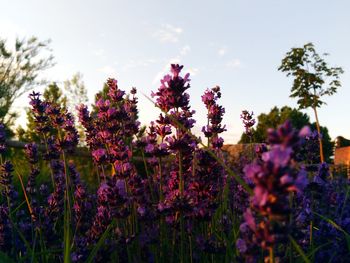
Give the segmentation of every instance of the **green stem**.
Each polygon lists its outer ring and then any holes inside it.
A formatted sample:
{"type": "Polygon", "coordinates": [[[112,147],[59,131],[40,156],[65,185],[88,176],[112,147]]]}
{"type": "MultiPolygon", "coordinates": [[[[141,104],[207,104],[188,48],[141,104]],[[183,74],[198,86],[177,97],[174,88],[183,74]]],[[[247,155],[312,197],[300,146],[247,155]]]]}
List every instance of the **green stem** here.
{"type": "Polygon", "coordinates": [[[181,235],[180,252],[180,262],[183,263],[184,263],[185,256],[184,253],[184,224],[183,214],[181,210],[180,212],[180,225],[181,235]]]}
{"type": "Polygon", "coordinates": [[[163,201],[164,200],[163,191],[163,184],[162,169],[162,159],[163,158],[159,157],[159,181],[160,179],[159,184],[160,184],[159,187],[159,195],[160,201],[163,201]]]}
{"type": "MultiPolygon", "coordinates": [[[[183,263],[184,261],[184,241],[185,237],[184,232],[184,220],[182,211],[180,211],[180,228],[181,232],[180,251],[180,256],[181,254],[180,262],[183,263]]],[[[183,176],[182,157],[182,153],[180,149],[178,156],[179,156],[179,177],[180,179],[179,186],[181,200],[183,198],[184,190],[184,180],[183,176]]]]}
{"type": "MultiPolygon", "coordinates": [[[[70,190],[70,182],[68,173],[67,168],[67,164],[66,157],[64,149],[62,149],[62,158],[64,166],[65,183],[65,187],[64,208],[64,263],[68,263],[71,262],[71,246],[74,244],[71,244],[71,232],[70,228],[71,222],[71,211],[70,190]]],[[[60,131],[59,130],[58,134],[60,141],[62,136],[61,135],[60,131]]]]}
{"type": "Polygon", "coordinates": [[[149,177],[149,173],[147,163],[145,157],[144,150],[141,150],[141,153],[143,161],[144,167],[147,177],[148,179],[149,177]]]}
{"type": "MultiPolygon", "coordinates": [[[[55,183],[53,171],[51,165],[49,164],[51,178],[53,187],[54,190],[55,188],[55,183]]],[[[44,140],[46,151],[47,155],[49,151],[48,150],[47,139],[45,133],[43,133],[44,140]]]]}

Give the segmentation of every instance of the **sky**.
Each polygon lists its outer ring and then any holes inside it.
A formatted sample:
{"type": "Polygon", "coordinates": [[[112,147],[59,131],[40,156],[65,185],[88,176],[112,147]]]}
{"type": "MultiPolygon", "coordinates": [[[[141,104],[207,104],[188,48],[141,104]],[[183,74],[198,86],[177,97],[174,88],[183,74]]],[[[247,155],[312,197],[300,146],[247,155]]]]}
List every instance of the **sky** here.
{"type": "MultiPolygon", "coordinates": [[[[196,110],[195,117],[197,121],[194,131],[198,132],[206,123],[206,112],[200,97],[206,89],[219,84],[223,95],[220,102],[226,109],[224,121],[228,130],[224,135],[226,143],[237,143],[243,130],[240,118],[241,111],[245,109],[254,112],[255,116],[268,112],[275,106],[281,107],[285,105],[297,108],[296,99],[289,98],[292,80],[277,70],[283,57],[290,49],[310,42],[314,43],[318,53],[330,53],[326,60],[332,66],[341,66],[345,72],[341,77],[342,86],[334,96],[325,98],[327,103],[319,111],[320,124],[327,127],[332,138],[341,135],[350,139],[350,121],[346,114],[350,112],[350,15],[350,0],[242,0],[212,1],[198,0],[176,1],[154,0],[143,1],[71,0],[50,1],[40,0],[0,0],[2,10],[0,18],[0,37],[7,39],[9,44],[17,37],[21,38],[35,36],[42,40],[50,39],[55,66],[43,74],[47,78],[60,84],[77,72],[82,73],[90,101],[93,102],[94,94],[100,90],[108,77],[117,78],[119,87],[128,91],[135,86],[139,92],[140,121],[147,126],[151,121],[156,119],[160,112],[154,106],[142,93],[148,96],[159,87],[159,81],[169,70],[171,62],[184,65],[183,73],[189,72],[191,76],[191,87],[189,91],[192,109],[196,110]]],[[[21,115],[16,124],[26,125],[24,110],[28,102],[27,94],[16,101],[14,107],[21,115]]],[[[315,121],[311,111],[307,110],[311,120],[315,121]]],[[[40,91],[43,87],[35,87],[40,91]]]]}

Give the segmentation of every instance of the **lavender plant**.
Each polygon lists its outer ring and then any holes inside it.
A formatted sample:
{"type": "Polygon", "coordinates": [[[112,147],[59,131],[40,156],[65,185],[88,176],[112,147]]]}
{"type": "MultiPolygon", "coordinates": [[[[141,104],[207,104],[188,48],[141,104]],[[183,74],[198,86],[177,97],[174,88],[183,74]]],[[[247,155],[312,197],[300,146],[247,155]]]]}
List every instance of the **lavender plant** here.
{"type": "MultiPolygon", "coordinates": [[[[263,261],[282,262],[300,260],[318,262],[323,260],[339,262],[349,257],[350,223],[349,186],[348,179],[332,174],[327,163],[315,164],[310,154],[317,145],[316,140],[307,128],[297,131],[288,122],[277,129],[268,131],[268,145],[258,145],[254,152],[255,160],[242,169],[247,160],[230,170],[224,159],[222,134],[227,128],[222,122],[225,109],[218,103],[222,95],[220,87],[205,90],[202,99],[207,115],[207,120],[202,129],[205,142],[192,134],[195,111],[191,109],[188,91],[190,84],[189,74],[181,75],[183,66],[172,64],[170,73],[162,78],[159,89],[152,94],[155,100],[155,106],[161,110],[159,117],[146,128],[141,128],[138,120],[137,91],[133,87],[129,93],[119,88],[116,79],[107,79],[107,94],[97,96],[95,107],[91,112],[86,105],[78,105],[78,118],[85,130],[86,146],[98,175],[93,186],[86,184],[72,158],[82,153],[73,115],[56,103],[44,100],[39,93],[33,92],[29,96],[37,133],[41,141],[26,144],[24,151],[27,162],[25,175],[19,169],[17,160],[11,160],[4,154],[7,144],[4,124],[0,125],[0,261],[31,262],[255,262],[263,261]]],[[[248,134],[255,122],[251,113],[243,110],[242,117],[248,134]]]]}
{"type": "Polygon", "coordinates": [[[274,263],[275,259],[276,245],[287,241],[289,232],[290,216],[291,212],[288,200],[290,193],[303,190],[307,182],[306,173],[294,160],[294,155],[295,151],[300,145],[300,137],[304,137],[309,133],[306,127],[299,133],[292,128],[290,123],[287,122],[276,130],[269,130],[268,138],[270,145],[270,149],[262,154],[261,160],[257,159],[253,164],[246,166],[245,170],[246,176],[252,180],[254,184],[254,194],[251,198],[251,207],[244,213],[245,223],[241,226],[241,230],[246,236],[246,241],[240,239],[238,244],[243,254],[251,252],[250,250],[256,251],[256,247],[260,247],[265,250],[269,251],[269,261],[274,263]],[[248,245],[253,247],[248,249],[248,245]]]}
{"type": "Polygon", "coordinates": [[[254,113],[253,112],[249,113],[249,111],[245,110],[243,110],[240,116],[240,119],[241,117],[245,129],[245,133],[251,138],[252,134],[252,128],[255,124],[255,119],[253,117],[254,113]]]}

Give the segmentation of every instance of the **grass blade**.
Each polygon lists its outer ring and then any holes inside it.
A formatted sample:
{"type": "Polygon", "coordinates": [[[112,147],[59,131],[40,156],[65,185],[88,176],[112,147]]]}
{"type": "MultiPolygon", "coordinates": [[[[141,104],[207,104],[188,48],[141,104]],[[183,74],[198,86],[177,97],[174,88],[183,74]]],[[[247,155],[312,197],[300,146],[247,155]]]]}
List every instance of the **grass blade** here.
{"type": "Polygon", "coordinates": [[[310,263],[310,261],[302,249],[293,238],[294,237],[291,237],[290,235],[288,236],[292,244],[295,248],[299,254],[302,258],[304,262],[309,263],[310,263]]]}
{"type": "Polygon", "coordinates": [[[329,242],[322,244],[315,248],[307,254],[307,257],[310,258],[313,256],[314,256],[315,253],[322,248],[332,244],[334,242],[329,242]]]}
{"type": "Polygon", "coordinates": [[[93,262],[94,259],[99,249],[100,249],[107,237],[114,224],[114,222],[113,220],[111,224],[110,224],[102,235],[101,237],[89,255],[88,259],[87,259],[86,263],[90,263],[93,262]]]}
{"type": "Polygon", "coordinates": [[[325,221],[334,227],[334,228],[343,233],[347,242],[348,251],[350,251],[350,234],[345,231],[344,229],[332,220],[331,219],[324,216],[316,212],[313,212],[314,214],[318,216],[325,221]]]}

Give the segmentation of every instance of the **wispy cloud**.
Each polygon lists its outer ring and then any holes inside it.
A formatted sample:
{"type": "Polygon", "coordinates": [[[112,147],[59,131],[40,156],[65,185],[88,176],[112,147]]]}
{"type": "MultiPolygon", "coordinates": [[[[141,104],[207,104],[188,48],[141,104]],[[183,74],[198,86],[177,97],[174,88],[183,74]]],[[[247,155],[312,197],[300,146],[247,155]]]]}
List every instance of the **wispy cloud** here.
{"type": "Polygon", "coordinates": [[[179,36],[182,34],[183,30],[182,28],[178,27],[168,24],[163,24],[160,29],[153,34],[153,36],[163,43],[168,43],[166,42],[174,43],[179,41],[179,36]]]}
{"type": "Polygon", "coordinates": [[[191,76],[194,76],[198,74],[199,73],[199,69],[197,68],[189,67],[191,68],[188,68],[187,72],[190,73],[191,76]]]}
{"type": "Polygon", "coordinates": [[[127,61],[128,62],[122,64],[118,62],[115,62],[111,64],[107,65],[104,66],[97,69],[97,72],[103,73],[105,76],[110,77],[116,77],[122,70],[123,72],[136,68],[147,67],[157,62],[157,60],[152,58],[148,58],[150,59],[131,59],[127,61]]]}
{"type": "Polygon", "coordinates": [[[102,73],[108,76],[109,77],[115,77],[117,74],[117,72],[115,68],[108,65],[105,66],[97,69],[97,71],[102,73]]]}
{"type": "Polygon", "coordinates": [[[157,62],[157,60],[153,58],[148,58],[150,59],[132,59],[127,62],[122,68],[122,70],[126,71],[127,70],[138,67],[147,67],[157,62]]]}
{"type": "Polygon", "coordinates": [[[222,57],[223,56],[227,53],[227,48],[226,47],[222,47],[218,49],[218,55],[222,57]]]}
{"type": "Polygon", "coordinates": [[[100,58],[104,58],[106,57],[106,53],[104,49],[102,48],[98,49],[97,49],[93,51],[93,54],[98,57],[100,58]]]}
{"type": "Polygon", "coordinates": [[[226,63],[226,66],[229,68],[240,68],[241,66],[241,61],[238,59],[233,59],[229,61],[226,63]]]}
{"type": "Polygon", "coordinates": [[[180,55],[183,56],[187,55],[191,50],[190,46],[189,45],[185,45],[180,51],[180,55]]]}
{"type": "MultiPolygon", "coordinates": [[[[157,84],[162,79],[165,74],[169,74],[171,64],[181,64],[182,59],[191,51],[191,47],[189,45],[185,45],[179,50],[179,54],[176,56],[168,60],[164,60],[165,64],[162,70],[157,73],[154,78],[152,82],[153,85],[157,84]]],[[[191,76],[193,76],[199,73],[199,69],[195,67],[191,67],[189,68],[185,68],[184,72],[189,73],[190,73],[191,76]]]]}

